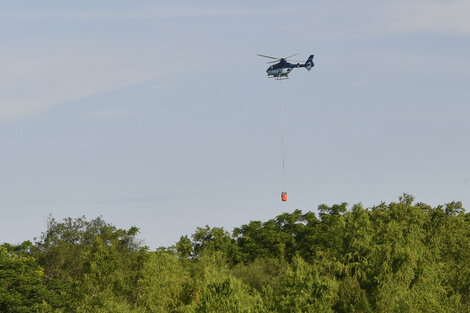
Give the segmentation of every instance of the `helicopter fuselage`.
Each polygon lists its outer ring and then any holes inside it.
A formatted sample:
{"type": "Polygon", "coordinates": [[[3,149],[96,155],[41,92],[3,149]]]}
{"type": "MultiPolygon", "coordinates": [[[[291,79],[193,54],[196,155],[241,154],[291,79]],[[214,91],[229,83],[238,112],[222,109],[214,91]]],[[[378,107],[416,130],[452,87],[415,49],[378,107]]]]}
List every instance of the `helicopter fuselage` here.
{"type": "Polygon", "coordinates": [[[304,64],[297,63],[295,64],[287,62],[286,59],[282,58],[277,63],[270,66],[266,71],[268,75],[268,77],[283,78],[288,78],[289,73],[295,68],[298,68],[305,67],[309,72],[314,65],[312,59],[313,59],[313,55],[312,54],[304,64]]]}
{"type": "Polygon", "coordinates": [[[267,72],[268,76],[273,77],[279,77],[286,76],[291,72],[293,68],[298,67],[300,67],[300,64],[293,64],[288,62],[284,59],[281,59],[279,62],[269,67],[266,72],[267,72]]]}
{"type": "Polygon", "coordinates": [[[268,76],[276,77],[285,76],[286,76],[291,72],[292,68],[282,68],[274,69],[270,68],[267,70],[268,76]]]}

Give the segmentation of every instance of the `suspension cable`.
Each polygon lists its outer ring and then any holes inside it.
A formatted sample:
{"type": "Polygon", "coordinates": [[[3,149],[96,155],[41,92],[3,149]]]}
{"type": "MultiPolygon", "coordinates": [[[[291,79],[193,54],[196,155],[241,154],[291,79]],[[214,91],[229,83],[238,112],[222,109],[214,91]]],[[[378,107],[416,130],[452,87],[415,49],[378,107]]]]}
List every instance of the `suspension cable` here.
{"type": "Polygon", "coordinates": [[[285,133],[284,112],[283,96],[282,89],[282,79],[280,79],[280,103],[281,123],[281,139],[282,159],[282,191],[285,192],[285,187],[286,165],[285,144],[285,133]]]}

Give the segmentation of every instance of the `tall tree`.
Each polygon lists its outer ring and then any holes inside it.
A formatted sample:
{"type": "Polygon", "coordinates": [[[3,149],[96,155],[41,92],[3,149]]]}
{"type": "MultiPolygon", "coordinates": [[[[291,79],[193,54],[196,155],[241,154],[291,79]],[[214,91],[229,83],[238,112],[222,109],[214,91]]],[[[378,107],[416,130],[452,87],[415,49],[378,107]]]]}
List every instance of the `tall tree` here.
{"type": "Polygon", "coordinates": [[[33,257],[25,256],[21,256],[8,251],[6,247],[0,245],[0,312],[9,313],[24,313],[44,310],[48,307],[47,302],[50,296],[50,294],[43,283],[44,278],[44,272],[33,257]]]}

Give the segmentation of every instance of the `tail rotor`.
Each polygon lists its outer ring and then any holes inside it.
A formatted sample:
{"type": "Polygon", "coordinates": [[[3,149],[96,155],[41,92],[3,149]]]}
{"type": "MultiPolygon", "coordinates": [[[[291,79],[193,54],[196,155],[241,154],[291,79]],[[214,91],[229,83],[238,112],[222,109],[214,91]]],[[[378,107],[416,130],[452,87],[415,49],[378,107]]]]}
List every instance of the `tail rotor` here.
{"type": "Polygon", "coordinates": [[[311,70],[314,65],[313,60],[314,55],[310,55],[306,62],[305,61],[304,67],[309,71],[311,70]]]}

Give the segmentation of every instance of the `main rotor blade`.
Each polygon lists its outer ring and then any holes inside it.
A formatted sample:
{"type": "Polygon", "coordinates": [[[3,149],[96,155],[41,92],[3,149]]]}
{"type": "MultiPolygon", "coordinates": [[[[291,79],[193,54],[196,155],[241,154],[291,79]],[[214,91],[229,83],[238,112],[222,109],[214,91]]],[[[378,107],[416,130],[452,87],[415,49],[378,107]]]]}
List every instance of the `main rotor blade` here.
{"type": "Polygon", "coordinates": [[[266,63],[268,64],[277,63],[281,60],[280,59],[276,59],[278,60],[267,62],[266,63]]]}
{"type": "Polygon", "coordinates": [[[270,56],[259,54],[256,55],[258,56],[272,59],[276,59],[277,60],[281,58],[278,58],[270,56]]]}
{"type": "Polygon", "coordinates": [[[293,54],[289,56],[284,58],[285,59],[298,55],[298,53],[294,53],[296,54],[293,54]]]}

